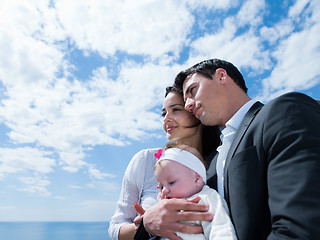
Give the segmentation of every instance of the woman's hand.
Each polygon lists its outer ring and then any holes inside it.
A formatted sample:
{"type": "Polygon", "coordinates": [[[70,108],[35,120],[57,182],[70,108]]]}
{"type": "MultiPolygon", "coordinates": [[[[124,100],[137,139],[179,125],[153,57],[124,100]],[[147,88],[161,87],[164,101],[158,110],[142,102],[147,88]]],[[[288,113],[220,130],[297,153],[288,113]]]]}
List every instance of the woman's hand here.
{"type": "Polygon", "coordinates": [[[202,227],[193,225],[193,226],[186,224],[180,222],[183,221],[212,221],[213,217],[213,213],[208,213],[209,205],[198,204],[200,197],[196,197],[190,200],[182,199],[165,199],[160,201],[145,211],[143,217],[143,223],[146,231],[154,235],[160,236],[168,238],[172,240],[181,240],[181,238],[176,235],[175,232],[191,233],[192,234],[202,233],[203,231],[202,227]]]}

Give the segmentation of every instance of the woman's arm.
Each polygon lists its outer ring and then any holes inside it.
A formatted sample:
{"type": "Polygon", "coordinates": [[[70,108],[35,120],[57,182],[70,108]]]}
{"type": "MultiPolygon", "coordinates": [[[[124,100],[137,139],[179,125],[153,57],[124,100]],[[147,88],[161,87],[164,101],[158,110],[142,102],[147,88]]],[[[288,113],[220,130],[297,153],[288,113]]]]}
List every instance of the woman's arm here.
{"type": "Polygon", "coordinates": [[[144,175],[145,171],[143,171],[145,167],[146,157],[146,150],[143,150],[134,155],[134,156],[129,163],[125,172],[122,183],[120,194],[115,213],[111,219],[109,229],[109,235],[113,240],[124,239],[130,235],[132,240],[133,238],[135,228],[133,224],[133,220],[136,216],[136,212],[133,206],[134,202],[140,202],[140,190],[143,186],[144,175]]]}
{"type": "Polygon", "coordinates": [[[119,232],[118,239],[121,240],[132,240],[134,236],[135,232],[135,226],[132,222],[131,224],[126,224],[121,226],[119,232]]]}

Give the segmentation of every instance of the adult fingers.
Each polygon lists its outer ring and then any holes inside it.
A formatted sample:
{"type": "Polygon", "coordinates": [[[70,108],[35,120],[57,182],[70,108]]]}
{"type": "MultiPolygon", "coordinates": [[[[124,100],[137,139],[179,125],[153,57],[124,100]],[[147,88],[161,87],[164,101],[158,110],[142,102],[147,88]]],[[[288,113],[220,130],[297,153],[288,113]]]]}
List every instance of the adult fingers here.
{"type": "Polygon", "coordinates": [[[210,212],[204,212],[186,211],[180,211],[176,216],[176,221],[212,221],[214,217],[214,213],[210,212]]]}
{"type": "Polygon", "coordinates": [[[176,233],[172,231],[168,231],[168,232],[165,237],[171,240],[183,240],[183,239],[176,235],[176,233]]]}
{"type": "Polygon", "coordinates": [[[192,225],[181,223],[176,223],[171,227],[175,229],[174,232],[178,232],[190,234],[199,234],[203,233],[203,229],[201,225],[192,225]]]}
{"type": "Polygon", "coordinates": [[[178,211],[182,210],[183,211],[191,211],[202,212],[206,212],[209,210],[209,206],[204,204],[199,204],[200,197],[196,197],[190,200],[180,199],[171,199],[166,202],[165,205],[167,205],[167,209],[175,210],[178,211]]]}
{"type": "Polygon", "coordinates": [[[135,225],[135,230],[137,230],[142,220],[142,216],[140,215],[136,217],[133,222],[135,225]]]}

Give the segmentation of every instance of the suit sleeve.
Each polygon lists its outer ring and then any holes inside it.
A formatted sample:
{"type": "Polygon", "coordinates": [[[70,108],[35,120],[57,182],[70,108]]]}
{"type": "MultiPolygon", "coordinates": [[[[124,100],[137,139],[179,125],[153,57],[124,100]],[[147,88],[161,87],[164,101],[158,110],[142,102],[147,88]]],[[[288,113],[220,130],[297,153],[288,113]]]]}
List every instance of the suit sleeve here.
{"type": "Polygon", "coordinates": [[[295,93],[296,94],[287,94],[268,105],[268,113],[265,119],[263,133],[264,147],[267,153],[267,179],[272,230],[267,239],[319,239],[320,233],[319,222],[320,224],[320,113],[320,108],[318,104],[307,96],[295,93]]]}

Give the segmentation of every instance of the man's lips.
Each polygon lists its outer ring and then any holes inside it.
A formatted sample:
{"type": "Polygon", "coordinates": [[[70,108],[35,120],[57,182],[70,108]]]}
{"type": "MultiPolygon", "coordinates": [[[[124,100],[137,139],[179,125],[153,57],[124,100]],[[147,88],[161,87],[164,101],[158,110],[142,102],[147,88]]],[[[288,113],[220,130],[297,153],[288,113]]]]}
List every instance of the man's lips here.
{"type": "Polygon", "coordinates": [[[196,117],[197,117],[198,111],[200,108],[201,107],[195,107],[192,112],[194,113],[192,114],[196,117]]]}

